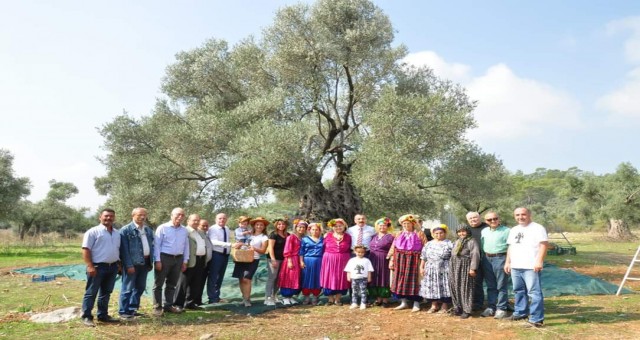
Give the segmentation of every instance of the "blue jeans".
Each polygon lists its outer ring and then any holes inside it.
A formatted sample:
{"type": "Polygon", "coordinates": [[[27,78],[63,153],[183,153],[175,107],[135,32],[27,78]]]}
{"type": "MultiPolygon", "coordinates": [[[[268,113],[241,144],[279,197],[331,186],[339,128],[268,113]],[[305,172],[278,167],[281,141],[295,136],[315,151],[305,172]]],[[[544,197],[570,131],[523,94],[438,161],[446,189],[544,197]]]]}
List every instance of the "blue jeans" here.
{"type": "Polygon", "coordinates": [[[487,307],[496,310],[501,310],[506,311],[508,307],[508,277],[504,270],[504,268],[506,257],[505,255],[491,257],[483,256],[482,260],[482,264],[484,271],[484,276],[487,287],[487,307]]]}
{"type": "Polygon", "coordinates": [[[135,272],[134,274],[128,274],[125,269],[123,269],[122,284],[120,297],[119,312],[120,315],[126,314],[128,315],[132,315],[139,309],[141,297],[146,288],[146,281],[149,268],[145,265],[134,266],[135,272]]]}
{"type": "Polygon", "coordinates": [[[82,317],[92,319],[92,310],[97,296],[98,299],[97,310],[97,315],[98,319],[102,319],[108,317],[108,310],[109,300],[115,284],[118,268],[116,263],[111,264],[93,263],[96,270],[96,274],[93,278],[87,274],[87,282],[82,304],[82,317]]]}
{"type": "Polygon", "coordinates": [[[541,287],[541,272],[536,272],[532,269],[511,269],[511,274],[515,299],[514,311],[513,315],[518,316],[524,316],[529,315],[529,322],[540,322],[544,320],[544,299],[541,287]],[[531,299],[529,304],[529,298],[531,299]]]}
{"type": "Polygon", "coordinates": [[[212,258],[209,263],[208,271],[207,288],[207,292],[209,303],[218,303],[220,300],[220,290],[222,282],[224,278],[225,273],[229,258],[229,254],[223,254],[219,252],[214,251],[212,258]]]}

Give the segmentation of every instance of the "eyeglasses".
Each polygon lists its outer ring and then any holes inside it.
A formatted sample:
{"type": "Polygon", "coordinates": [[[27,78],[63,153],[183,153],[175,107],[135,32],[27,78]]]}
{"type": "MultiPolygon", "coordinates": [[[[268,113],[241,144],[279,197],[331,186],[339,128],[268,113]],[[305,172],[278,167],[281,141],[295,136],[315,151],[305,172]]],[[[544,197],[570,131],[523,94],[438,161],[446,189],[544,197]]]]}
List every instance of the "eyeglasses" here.
{"type": "Polygon", "coordinates": [[[488,222],[498,221],[500,219],[497,217],[495,218],[489,218],[485,220],[488,222]]]}

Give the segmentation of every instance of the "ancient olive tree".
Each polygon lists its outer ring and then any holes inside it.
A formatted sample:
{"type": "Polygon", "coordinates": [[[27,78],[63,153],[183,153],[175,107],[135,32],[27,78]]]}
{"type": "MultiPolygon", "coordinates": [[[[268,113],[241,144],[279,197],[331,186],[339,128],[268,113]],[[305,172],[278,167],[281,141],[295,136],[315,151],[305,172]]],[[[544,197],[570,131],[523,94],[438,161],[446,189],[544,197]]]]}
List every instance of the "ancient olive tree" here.
{"type": "Polygon", "coordinates": [[[218,207],[241,204],[245,192],[289,191],[299,198],[299,213],[309,218],[320,219],[341,216],[349,219],[364,209],[381,213],[434,210],[434,194],[424,188],[435,186],[438,165],[445,164],[465,142],[462,135],[474,122],[471,114],[474,105],[459,86],[437,78],[427,69],[409,67],[401,62],[407,51],[403,45],[394,45],[394,30],[387,16],[368,0],[322,0],[310,5],[303,4],[287,7],[277,12],[273,24],[265,29],[260,37],[248,37],[231,47],[223,40],[211,39],[198,48],[177,54],[175,63],[169,66],[162,88],[168,99],[159,100],[151,116],[136,119],[124,114],[101,128],[107,154],[102,160],[108,170],[107,176],[96,180],[97,189],[110,196],[110,204],[121,209],[144,205],[157,211],[181,204],[218,207]]]}

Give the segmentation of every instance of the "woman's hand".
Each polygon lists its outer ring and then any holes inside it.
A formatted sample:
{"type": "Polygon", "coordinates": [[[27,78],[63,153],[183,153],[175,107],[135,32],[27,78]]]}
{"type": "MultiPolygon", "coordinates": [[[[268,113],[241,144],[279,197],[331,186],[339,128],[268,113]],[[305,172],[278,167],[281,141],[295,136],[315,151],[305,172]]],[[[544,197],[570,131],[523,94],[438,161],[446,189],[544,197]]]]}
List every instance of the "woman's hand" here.
{"type": "Polygon", "coordinates": [[[476,277],[476,271],[474,270],[469,270],[469,276],[472,277],[476,277]]]}

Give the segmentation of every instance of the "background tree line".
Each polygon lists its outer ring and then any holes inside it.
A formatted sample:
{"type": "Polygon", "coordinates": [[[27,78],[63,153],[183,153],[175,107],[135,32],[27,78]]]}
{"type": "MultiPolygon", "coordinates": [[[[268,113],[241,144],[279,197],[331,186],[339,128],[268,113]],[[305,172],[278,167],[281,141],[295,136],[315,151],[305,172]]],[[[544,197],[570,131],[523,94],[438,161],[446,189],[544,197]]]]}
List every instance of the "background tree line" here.
{"type": "MultiPolygon", "coordinates": [[[[630,237],[629,228],[639,222],[637,193],[640,187],[637,170],[630,164],[622,163],[614,174],[596,175],[573,168],[566,171],[539,169],[532,174],[510,173],[495,155],[487,153],[465,137],[467,131],[476,125],[472,114],[476,103],[469,99],[463,87],[435,76],[428,67],[416,68],[403,62],[408,49],[394,40],[394,29],[388,17],[369,0],[320,0],[312,4],[300,4],[282,8],[259,36],[249,36],[232,46],[221,38],[212,38],[196,48],[176,54],[176,62],[168,66],[161,87],[164,96],[157,101],[150,115],[136,118],[124,113],[99,128],[106,152],[101,159],[108,173],[94,181],[97,191],[108,198],[106,205],[115,208],[121,220],[136,206],[148,207],[152,226],[163,222],[175,205],[211,218],[217,211],[238,212],[249,210],[268,216],[290,214],[321,221],[340,216],[349,220],[360,211],[372,216],[394,216],[413,211],[427,218],[437,218],[446,206],[463,220],[464,212],[497,209],[509,221],[514,207],[524,205],[533,208],[537,219],[549,226],[584,228],[610,225],[612,238],[630,237]]],[[[21,235],[50,226],[59,216],[52,216],[77,189],[71,184],[52,181],[50,194],[40,203],[22,203],[13,215],[21,235]]],[[[29,192],[17,190],[13,197],[24,198],[29,192]]]]}

